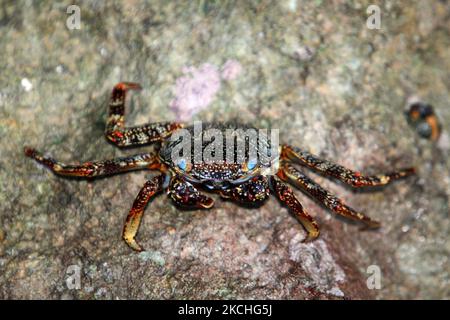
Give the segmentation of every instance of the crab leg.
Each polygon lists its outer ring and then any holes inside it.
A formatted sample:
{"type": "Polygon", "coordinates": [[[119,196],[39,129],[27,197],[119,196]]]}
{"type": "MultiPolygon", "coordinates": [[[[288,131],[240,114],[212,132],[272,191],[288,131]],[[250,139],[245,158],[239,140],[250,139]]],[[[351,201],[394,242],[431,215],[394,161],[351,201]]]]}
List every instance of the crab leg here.
{"type": "Polygon", "coordinates": [[[157,141],[160,141],[169,135],[175,130],[181,127],[181,123],[171,122],[161,122],[132,127],[124,127],[124,120],[126,96],[128,90],[140,90],[141,86],[137,83],[125,82],[120,82],[113,89],[109,106],[108,118],[107,120],[105,134],[108,140],[120,147],[135,146],[146,144],[157,141]]]}
{"type": "Polygon", "coordinates": [[[214,200],[211,198],[201,193],[190,183],[179,178],[176,177],[172,179],[170,186],[168,194],[171,199],[178,205],[182,207],[191,208],[203,208],[207,209],[211,208],[214,204],[214,200]]]}
{"type": "Polygon", "coordinates": [[[416,170],[413,168],[408,168],[391,173],[371,176],[364,176],[359,172],[353,171],[342,166],[323,159],[320,159],[310,153],[295,147],[284,145],[282,148],[282,156],[297,162],[323,174],[334,177],[345,183],[346,183],[355,187],[376,186],[385,185],[394,180],[414,174],[416,170]]]}
{"type": "Polygon", "coordinates": [[[120,157],[115,159],[109,160],[91,162],[87,162],[80,165],[66,165],[52,158],[44,156],[33,148],[25,147],[24,151],[25,155],[48,167],[55,173],[59,175],[66,176],[81,177],[90,178],[109,175],[133,170],[144,169],[159,169],[160,164],[155,155],[148,153],[144,153],[127,157],[120,157]]]}
{"type": "Polygon", "coordinates": [[[333,195],[319,185],[301,172],[289,164],[283,164],[279,171],[278,175],[282,180],[291,182],[301,190],[305,191],[307,193],[323,204],[335,213],[341,216],[364,223],[367,228],[377,228],[380,226],[379,222],[373,220],[349,207],[343,203],[343,201],[333,195]]]}
{"type": "Polygon", "coordinates": [[[143,248],[139,245],[135,239],[137,233],[139,228],[140,224],[145,208],[152,197],[163,190],[163,185],[165,178],[165,174],[161,174],[147,181],[142,188],[137,196],[127,217],[123,230],[123,238],[128,245],[134,250],[139,251],[143,251],[143,248]]]}
{"type": "Polygon", "coordinates": [[[295,196],[292,190],[289,186],[275,177],[273,175],[270,179],[270,183],[273,190],[278,199],[290,209],[308,233],[307,237],[304,240],[304,242],[312,240],[319,236],[319,229],[317,224],[313,218],[304,210],[301,204],[295,196]]]}
{"type": "Polygon", "coordinates": [[[253,205],[257,206],[263,203],[268,197],[270,193],[270,185],[269,181],[266,176],[256,176],[251,179],[239,185],[235,186],[230,189],[222,190],[219,192],[221,197],[225,199],[232,199],[232,200],[242,204],[253,205]]]}

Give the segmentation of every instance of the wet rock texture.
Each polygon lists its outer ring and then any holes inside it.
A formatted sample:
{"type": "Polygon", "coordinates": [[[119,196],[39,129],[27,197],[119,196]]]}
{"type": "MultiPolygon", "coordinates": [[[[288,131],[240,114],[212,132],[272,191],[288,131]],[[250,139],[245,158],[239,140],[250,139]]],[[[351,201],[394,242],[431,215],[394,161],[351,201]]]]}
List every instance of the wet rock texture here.
{"type": "Polygon", "coordinates": [[[366,28],[368,1],[288,1],[193,1],[180,4],[152,1],[150,5],[138,1],[120,2],[80,2],[81,30],[69,30],[66,25],[68,3],[13,1],[0,5],[0,298],[93,299],[242,298],[283,299],[450,298],[449,179],[450,70],[449,9],[448,1],[382,1],[380,31],[366,28]],[[136,255],[121,240],[122,225],[133,200],[150,172],[139,172],[92,181],[59,178],[23,155],[23,145],[30,145],[66,162],[100,159],[135,153],[131,150],[118,150],[104,140],[103,133],[108,97],[113,84],[123,80],[140,82],[145,89],[132,97],[126,123],[132,124],[175,119],[231,121],[238,119],[262,127],[280,128],[280,139],[355,169],[372,174],[410,165],[418,167],[417,176],[371,192],[357,192],[319,176],[313,178],[371,217],[383,222],[381,230],[374,232],[362,232],[356,226],[340,220],[298,191],[300,200],[321,226],[321,239],[309,244],[301,243],[305,232],[292,216],[273,199],[260,209],[248,209],[218,200],[210,211],[179,211],[162,195],[149,205],[138,235],[147,251],[136,255]],[[433,104],[444,130],[437,144],[420,138],[405,121],[404,110],[410,98],[433,104]],[[381,273],[380,289],[369,290],[366,280],[378,266],[381,273]]]}

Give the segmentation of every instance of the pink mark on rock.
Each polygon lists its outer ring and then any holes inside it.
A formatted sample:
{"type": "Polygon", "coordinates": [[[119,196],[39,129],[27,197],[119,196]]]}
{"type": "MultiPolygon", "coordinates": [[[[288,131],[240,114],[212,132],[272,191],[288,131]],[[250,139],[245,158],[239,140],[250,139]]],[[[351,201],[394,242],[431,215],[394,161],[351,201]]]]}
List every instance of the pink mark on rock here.
{"type": "Polygon", "coordinates": [[[222,78],[225,80],[229,81],[235,79],[242,71],[242,66],[238,61],[234,60],[227,60],[225,64],[222,67],[222,78]]]}
{"type": "Polygon", "coordinates": [[[211,64],[204,63],[199,67],[187,67],[183,68],[184,75],[176,80],[175,93],[175,98],[170,103],[170,108],[174,111],[177,116],[177,119],[183,121],[188,120],[196,113],[207,107],[213,100],[216,94],[219,90],[221,86],[220,79],[220,75],[217,67],[211,64]]]}
{"type": "Polygon", "coordinates": [[[192,66],[184,67],[182,71],[184,75],[177,79],[174,92],[176,97],[170,103],[169,107],[176,115],[178,121],[183,121],[190,120],[193,115],[206,108],[214,99],[221,86],[221,78],[228,81],[236,78],[242,70],[240,63],[234,60],[228,60],[223,66],[220,73],[217,66],[207,63],[203,64],[197,68],[192,66]]]}

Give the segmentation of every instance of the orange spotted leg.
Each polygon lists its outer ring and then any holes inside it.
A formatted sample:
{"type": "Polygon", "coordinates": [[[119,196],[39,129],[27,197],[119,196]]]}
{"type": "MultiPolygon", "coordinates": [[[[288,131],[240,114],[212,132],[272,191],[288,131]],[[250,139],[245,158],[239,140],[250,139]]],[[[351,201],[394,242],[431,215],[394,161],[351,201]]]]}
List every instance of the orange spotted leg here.
{"type": "Polygon", "coordinates": [[[137,196],[127,217],[123,230],[123,239],[133,250],[138,251],[143,251],[143,249],[138,243],[135,239],[136,235],[138,231],[143,214],[146,207],[151,198],[152,198],[163,190],[163,185],[166,178],[166,174],[161,174],[147,181],[142,188],[137,196]]]}
{"type": "Polygon", "coordinates": [[[323,159],[320,159],[306,151],[304,151],[298,148],[285,145],[282,148],[282,158],[289,159],[323,174],[334,177],[343,182],[355,187],[376,186],[385,185],[394,180],[414,174],[416,170],[413,168],[408,168],[387,174],[376,175],[372,176],[363,176],[361,173],[353,171],[342,166],[323,159]]]}
{"type": "Polygon", "coordinates": [[[214,200],[211,198],[200,193],[192,184],[177,177],[174,177],[170,184],[168,195],[173,200],[175,204],[181,207],[190,208],[202,208],[207,209],[211,208],[214,204],[214,200]]]}
{"type": "Polygon", "coordinates": [[[138,83],[122,82],[116,85],[113,89],[109,106],[108,118],[107,120],[105,134],[108,140],[120,147],[137,146],[163,140],[164,138],[168,136],[174,131],[182,126],[180,123],[172,122],[161,122],[132,127],[125,127],[124,121],[125,105],[127,92],[130,90],[138,90],[142,88],[138,83]]]}
{"type": "Polygon", "coordinates": [[[278,179],[276,177],[272,176],[270,180],[271,187],[279,201],[287,206],[291,210],[302,225],[304,227],[308,234],[304,241],[304,242],[312,240],[319,236],[319,229],[317,224],[313,218],[305,211],[300,203],[289,186],[278,179]]]}
{"type": "Polygon", "coordinates": [[[373,220],[349,207],[343,203],[343,201],[337,198],[301,172],[292,166],[291,164],[285,163],[280,169],[278,175],[282,180],[292,182],[297,187],[311,196],[337,214],[344,217],[363,223],[366,228],[377,228],[380,226],[379,222],[373,220]]]}
{"type": "Polygon", "coordinates": [[[91,162],[87,162],[80,165],[68,165],[60,162],[52,158],[44,156],[33,148],[25,147],[24,149],[25,155],[48,167],[50,169],[56,174],[66,176],[90,178],[110,175],[123,172],[142,169],[159,169],[160,164],[155,155],[148,153],[144,153],[127,157],[120,157],[115,159],[109,160],[91,162]]]}

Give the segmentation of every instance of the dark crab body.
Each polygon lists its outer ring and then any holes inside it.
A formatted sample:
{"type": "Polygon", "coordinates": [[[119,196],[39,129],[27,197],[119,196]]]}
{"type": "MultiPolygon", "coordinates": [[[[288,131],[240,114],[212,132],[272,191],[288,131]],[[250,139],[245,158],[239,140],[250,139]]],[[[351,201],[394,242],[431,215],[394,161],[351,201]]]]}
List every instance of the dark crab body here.
{"type": "MultiPolygon", "coordinates": [[[[234,123],[206,123],[197,129],[195,125],[188,126],[173,133],[170,139],[165,140],[162,144],[159,153],[160,160],[184,179],[190,182],[204,187],[211,190],[226,190],[247,181],[258,174],[263,168],[267,168],[271,163],[267,157],[265,162],[257,158],[249,159],[249,150],[254,149],[257,157],[259,151],[263,146],[269,151],[270,144],[267,138],[255,135],[255,139],[246,139],[245,133],[252,132],[257,132],[257,129],[245,125],[241,125],[234,123]],[[175,153],[175,149],[179,150],[187,146],[189,154],[181,158],[171,159],[175,153]],[[237,161],[237,150],[239,145],[244,142],[246,143],[243,147],[243,157],[242,161],[237,161]],[[234,132],[231,149],[227,151],[227,132],[234,132]],[[215,155],[215,148],[211,148],[218,138],[220,140],[218,148],[221,147],[222,155],[215,155]],[[213,149],[213,154],[216,158],[206,161],[207,148],[213,149]],[[182,140],[181,130],[188,134],[188,138],[182,140]],[[209,131],[215,134],[213,139],[207,136],[209,131]]],[[[272,162],[277,160],[275,157],[272,162]]]]}
{"type": "Polygon", "coordinates": [[[123,231],[123,239],[134,250],[141,251],[142,247],[137,242],[135,238],[146,206],[155,195],[165,190],[176,205],[189,208],[211,208],[215,201],[202,191],[217,193],[223,198],[232,200],[242,204],[261,205],[272,193],[292,212],[307,231],[305,241],[315,239],[319,234],[319,229],[315,221],[304,209],[287,183],[291,183],[327,207],[336,214],[358,221],[370,228],[378,227],[379,223],[354,210],[305,175],[302,170],[294,167],[294,163],[317,172],[337,179],[354,187],[385,185],[394,180],[414,173],[414,169],[410,168],[383,175],[366,176],[315,156],[301,149],[287,145],[276,145],[265,135],[259,135],[253,140],[243,133],[257,130],[247,125],[203,123],[202,130],[196,131],[196,125],[186,126],[181,123],[171,122],[153,123],[135,127],[124,127],[125,100],[127,91],[131,89],[140,89],[140,85],[133,83],[119,83],[113,89],[105,133],[108,140],[119,147],[139,146],[154,143],[161,143],[157,153],[145,153],[103,161],[89,162],[79,165],[67,165],[45,156],[31,148],[25,147],[25,154],[50,168],[54,172],[58,175],[91,178],[140,169],[157,170],[161,173],[145,183],[135,200],[127,217],[123,231]],[[214,140],[209,136],[205,137],[210,129],[215,131],[214,140]],[[228,132],[234,132],[235,136],[229,137],[228,132]],[[244,148],[239,148],[239,142],[243,142],[244,148]],[[256,156],[250,150],[256,150],[256,156]],[[216,145],[217,140],[223,143],[216,145]],[[179,150],[183,150],[181,158],[179,150]],[[233,142],[230,148],[230,138],[233,142]],[[216,148],[209,148],[214,144],[216,148]]]}

